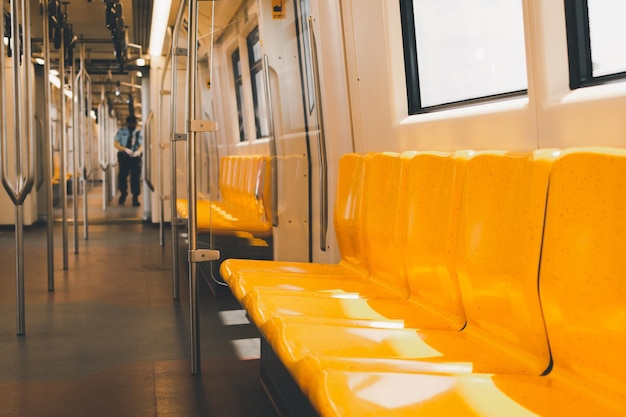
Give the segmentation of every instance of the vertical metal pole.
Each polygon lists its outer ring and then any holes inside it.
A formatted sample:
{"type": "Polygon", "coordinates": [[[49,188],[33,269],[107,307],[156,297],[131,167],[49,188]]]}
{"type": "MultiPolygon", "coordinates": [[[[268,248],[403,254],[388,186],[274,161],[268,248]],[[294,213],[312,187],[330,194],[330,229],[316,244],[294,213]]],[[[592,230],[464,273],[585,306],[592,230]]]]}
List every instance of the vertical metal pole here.
{"type": "MultiPolygon", "coordinates": [[[[7,137],[4,128],[5,118],[4,75],[4,47],[0,46],[1,84],[0,90],[1,98],[2,140],[0,146],[0,154],[2,162],[2,183],[16,207],[15,214],[16,270],[16,307],[17,335],[25,335],[24,275],[23,212],[23,204],[34,183],[34,148],[32,130],[32,118],[33,112],[31,92],[32,82],[30,63],[31,54],[30,45],[30,18],[29,9],[24,0],[12,0],[10,4],[11,12],[11,47],[13,51],[12,71],[13,79],[13,111],[14,115],[13,124],[14,128],[13,135],[15,142],[15,174],[16,180],[13,185],[7,175],[7,137]]],[[[0,28],[4,31],[3,24],[0,28]]]]}
{"type": "Polygon", "coordinates": [[[191,121],[196,119],[197,44],[198,12],[197,0],[190,0],[188,10],[188,48],[187,71],[187,166],[188,192],[188,204],[189,274],[190,301],[191,349],[191,361],[192,375],[201,373],[198,313],[198,305],[199,301],[198,290],[197,263],[190,257],[197,249],[196,189],[196,134],[191,127],[191,121]]]}
{"type": "Polygon", "coordinates": [[[52,172],[53,168],[52,124],[50,118],[51,96],[51,90],[49,77],[50,67],[50,52],[49,29],[48,0],[43,0],[42,4],[43,8],[43,32],[44,84],[44,134],[45,154],[44,159],[45,181],[46,189],[47,241],[48,290],[49,291],[54,291],[54,242],[53,238],[54,232],[53,225],[54,225],[52,172]]]}
{"type": "MultiPolygon", "coordinates": [[[[20,71],[21,69],[20,60],[24,59],[24,67],[26,59],[30,60],[30,55],[21,56],[21,49],[20,40],[21,36],[18,16],[20,16],[21,11],[19,5],[18,0],[11,0],[12,23],[13,61],[13,74],[14,102],[13,106],[14,116],[14,133],[16,144],[16,162],[17,182],[21,180],[20,176],[23,171],[22,150],[22,123],[23,119],[22,108],[22,87],[20,71]]],[[[24,256],[23,233],[23,202],[16,206],[15,240],[16,244],[16,307],[17,335],[25,335],[25,313],[24,290],[24,256]]]]}
{"type": "Polygon", "coordinates": [[[180,296],[179,283],[179,262],[178,231],[179,223],[176,204],[177,192],[177,147],[175,139],[176,132],[177,100],[178,42],[184,14],[184,9],[187,2],[183,0],[180,2],[174,28],[172,33],[171,58],[172,65],[171,70],[170,103],[170,168],[171,189],[170,196],[171,218],[172,250],[173,299],[178,300],[180,296]]]}
{"type": "MultiPolygon", "coordinates": [[[[68,233],[67,210],[67,161],[66,148],[67,142],[66,119],[65,84],[65,45],[62,41],[59,51],[59,66],[60,88],[60,112],[61,138],[59,148],[61,157],[60,176],[60,183],[62,198],[61,197],[62,207],[62,229],[63,251],[63,269],[68,270],[68,233]]],[[[62,40],[64,36],[64,28],[60,29],[62,40]]]]}
{"type": "Polygon", "coordinates": [[[79,107],[78,102],[79,96],[79,92],[77,87],[79,79],[74,70],[74,60],[70,64],[70,70],[72,90],[71,110],[72,118],[72,148],[73,171],[72,179],[73,211],[73,223],[74,245],[74,254],[79,254],[79,231],[78,224],[79,220],[78,216],[79,194],[79,178],[78,143],[78,135],[79,124],[78,119],[79,107]]]}
{"type": "Polygon", "coordinates": [[[16,321],[17,335],[25,335],[25,306],[24,283],[24,253],[23,230],[23,205],[20,204],[15,207],[16,219],[15,231],[16,253],[17,253],[16,260],[16,303],[17,307],[16,316],[16,321]]]}
{"type": "Polygon", "coordinates": [[[81,152],[80,155],[82,162],[79,167],[83,194],[83,239],[88,240],[88,209],[87,186],[88,173],[91,171],[87,169],[87,160],[86,155],[87,145],[91,146],[91,130],[88,126],[91,97],[87,90],[88,82],[87,74],[85,68],[85,43],[81,41],[80,56],[80,72],[81,76],[80,80],[79,97],[79,110],[80,132],[81,134],[79,138],[82,142],[81,152]],[[89,128],[89,133],[86,132],[89,128]]]}

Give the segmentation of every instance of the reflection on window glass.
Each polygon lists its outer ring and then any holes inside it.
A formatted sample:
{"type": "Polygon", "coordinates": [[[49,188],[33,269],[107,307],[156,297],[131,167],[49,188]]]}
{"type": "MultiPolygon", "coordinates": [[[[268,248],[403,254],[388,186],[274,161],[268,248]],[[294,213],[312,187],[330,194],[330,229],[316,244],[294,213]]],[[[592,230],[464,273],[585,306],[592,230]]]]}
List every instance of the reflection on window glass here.
{"type": "Polygon", "coordinates": [[[622,0],[588,0],[589,29],[592,65],[592,73],[594,77],[618,73],[626,71],[626,1],[622,0]]]}
{"type": "Polygon", "coordinates": [[[527,90],[527,82],[522,9],[522,0],[413,0],[415,36],[421,108],[527,90]]]}

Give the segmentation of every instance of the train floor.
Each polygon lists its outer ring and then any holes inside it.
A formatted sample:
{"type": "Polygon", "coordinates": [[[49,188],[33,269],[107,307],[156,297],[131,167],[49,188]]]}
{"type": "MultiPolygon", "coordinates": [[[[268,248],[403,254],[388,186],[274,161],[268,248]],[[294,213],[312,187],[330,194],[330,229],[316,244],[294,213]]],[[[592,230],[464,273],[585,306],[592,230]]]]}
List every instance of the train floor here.
{"type": "MultiPolygon", "coordinates": [[[[201,375],[191,375],[188,301],[189,297],[186,262],[181,262],[179,300],[172,300],[171,250],[168,230],[164,247],[159,246],[159,228],[150,223],[135,220],[120,222],[100,222],[90,226],[88,239],[80,238],[78,252],[73,251],[71,227],[67,269],[63,268],[61,224],[54,224],[54,291],[48,291],[46,225],[34,225],[25,228],[25,335],[16,336],[15,242],[13,226],[0,228],[0,417],[61,416],[117,416],[193,417],[198,416],[277,416],[259,381],[260,342],[256,328],[248,322],[242,309],[230,294],[212,294],[204,281],[200,279],[200,305],[201,375]]],[[[112,205],[108,214],[125,208],[112,205]]]]}

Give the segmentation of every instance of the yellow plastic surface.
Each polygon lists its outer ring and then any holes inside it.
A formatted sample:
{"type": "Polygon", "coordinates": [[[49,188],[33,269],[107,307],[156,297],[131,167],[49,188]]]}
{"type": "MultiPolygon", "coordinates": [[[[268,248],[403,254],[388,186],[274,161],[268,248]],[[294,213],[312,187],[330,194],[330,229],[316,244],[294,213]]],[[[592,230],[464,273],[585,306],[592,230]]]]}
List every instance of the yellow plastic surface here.
{"type": "Polygon", "coordinates": [[[436,375],[416,374],[400,360],[395,365],[370,363],[368,372],[364,372],[360,363],[326,361],[322,366],[317,359],[308,358],[300,364],[310,369],[325,368],[317,378],[311,378],[310,400],[323,416],[549,416],[626,416],[626,362],[622,359],[626,345],[626,319],[623,296],[626,291],[626,258],[622,255],[626,250],[626,180],[626,151],[619,149],[568,149],[554,164],[550,184],[540,274],[540,293],[553,361],[552,369],[546,376],[530,377],[506,375],[436,375]],[[386,368],[394,372],[379,372],[386,368]]]}
{"type": "MultiPolygon", "coordinates": [[[[335,223],[342,259],[339,263],[330,265],[288,262],[251,261],[247,260],[226,260],[221,267],[221,274],[235,296],[240,302],[245,303],[244,299],[250,292],[259,290],[290,294],[294,292],[319,292],[318,297],[355,296],[362,294],[371,296],[390,297],[398,296],[393,289],[372,285],[367,279],[370,273],[367,267],[362,235],[365,221],[362,216],[361,201],[364,172],[364,160],[369,159],[352,153],[341,157],[335,223]]],[[[373,165],[384,164],[391,160],[396,170],[400,170],[400,160],[398,155],[374,158],[373,165]]]]}
{"type": "MultiPolygon", "coordinates": [[[[220,187],[221,199],[213,201],[201,199],[197,201],[197,225],[199,232],[211,232],[219,234],[235,235],[240,232],[250,232],[253,236],[264,237],[272,234],[271,214],[266,211],[266,207],[271,199],[271,181],[265,176],[271,176],[271,165],[267,156],[228,156],[220,159],[220,176],[218,182],[220,187]]],[[[188,204],[186,199],[177,199],[176,205],[179,217],[188,218],[188,204]]]]}
{"type": "Polygon", "coordinates": [[[541,242],[550,168],[554,155],[541,150],[535,155],[516,155],[499,152],[480,152],[467,161],[461,205],[456,255],[456,264],[468,324],[462,332],[429,330],[368,328],[314,323],[282,317],[273,317],[262,326],[262,331],[285,366],[295,375],[303,389],[319,369],[307,374],[305,368],[298,368],[298,361],[308,356],[319,358],[323,370],[325,357],[363,358],[362,363],[366,368],[369,358],[394,358],[443,363],[446,368],[451,363],[466,363],[473,372],[541,375],[550,365],[550,354],[538,295],[538,277],[541,242]]]}
{"type": "MultiPolygon", "coordinates": [[[[404,300],[402,292],[392,299],[375,298],[366,300],[361,292],[358,298],[327,298],[294,296],[287,293],[269,293],[267,286],[259,288],[246,298],[244,303],[257,325],[262,325],[269,317],[289,315],[304,317],[312,321],[330,319],[357,326],[371,326],[370,321],[375,321],[377,326],[385,326],[384,322],[390,321],[389,326],[460,330],[465,324],[454,266],[454,249],[464,167],[468,156],[467,152],[459,153],[454,159],[448,154],[429,152],[420,153],[408,152],[402,155],[403,166],[400,187],[400,205],[407,208],[400,211],[397,217],[399,224],[403,226],[398,232],[401,248],[399,252],[406,263],[401,262],[397,256],[391,255],[385,261],[394,265],[388,269],[403,267],[399,274],[409,271],[408,278],[412,280],[411,301],[404,300]]],[[[272,284],[288,286],[284,282],[275,280],[272,284]]],[[[254,277],[252,272],[240,277],[243,282],[248,275],[254,277]]]]}
{"type": "Polygon", "coordinates": [[[321,416],[328,417],[391,417],[404,416],[427,417],[559,417],[568,416],[607,417],[624,415],[625,409],[616,404],[609,404],[570,384],[566,380],[543,377],[475,375],[440,375],[399,372],[395,373],[375,372],[346,372],[326,370],[321,377],[315,380],[309,393],[310,400],[321,416]],[[511,392],[523,393],[523,397],[515,397],[511,392]]]}

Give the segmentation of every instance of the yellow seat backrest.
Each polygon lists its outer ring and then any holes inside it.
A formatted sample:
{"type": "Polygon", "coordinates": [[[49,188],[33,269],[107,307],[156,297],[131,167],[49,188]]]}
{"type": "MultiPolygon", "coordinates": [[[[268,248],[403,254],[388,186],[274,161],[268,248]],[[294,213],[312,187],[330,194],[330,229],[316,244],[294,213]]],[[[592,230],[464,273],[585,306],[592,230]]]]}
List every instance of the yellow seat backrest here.
{"type": "Polygon", "coordinates": [[[402,157],[396,153],[386,152],[366,155],[364,159],[364,180],[363,191],[364,197],[362,201],[364,226],[363,233],[364,248],[371,276],[377,282],[399,291],[404,297],[408,298],[409,292],[403,267],[398,255],[401,250],[400,238],[405,226],[400,224],[398,220],[401,209],[399,204],[402,172],[404,166],[402,157]]]}
{"type": "Polygon", "coordinates": [[[243,206],[250,211],[250,215],[258,215],[257,206],[257,201],[255,191],[258,179],[262,174],[261,167],[262,169],[262,163],[261,156],[257,155],[250,156],[248,162],[249,166],[247,174],[244,180],[243,188],[244,202],[243,206]]]}
{"type": "Polygon", "coordinates": [[[228,184],[227,180],[229,171],[230,158],[225,156],[220,158],[219,166],[218,179],[218,184],[220,192],[220,196],[223,200],[224,196],[224,193],[227,193],[228,184]]]}
{"type": "Polygon", "coordinates": [[[365,256],[361,237],[362,233],[362,223],[361,200],[363,196],[363,156],[351,153],[344,155],[340,158],[336,202],[334,212],[334,226],[342,261],[353,266],[361,271],[366,271],[367,265],[367,260],[365,256]]]}
{"type": "Polygon", "coordinates": [[[592,390],[597,387],[614,392],[616,397],[621,399],[621,407],[626,409],[626,361],[624,357],[626,344],[626,150],[607,148],[573,149],[565,150],[555,163],[550,183],[540,277],[540,293],[555,369],[565,371],[591,383],[583,388],[592,390]]]}
{"type": "Polygon", "coordinates": [[[467,328],[482,334],[505,349],[512,348],[532,373],[541,374],[550,366],[550,356],[538,291],[538,278],[540,254],[551,159],[540,151],[535,154],[516,155],[493,151],[478,153],[467,162],[459,222],[459,232],[457,248],[457,271],[467,322],[467,328]]]}
{"type": "Polygon", "coordinates": [[[232,156],[222,158],[226,161],[224,165],[224,173],[223,177],[224,181],[220,184],[221,188],[221,193],[222,201],[234,201],[235,189],[235,182],[237,170],[238,160],[237,158],[232,156]]]}
{"type": "Polygon", "coordinates": [[[406,271],[412,299],[428,306],[457,323],[460,330],[466,323],[456,273],[454,260],[462,187],[465,164],[472,153],[466,151],[453,154],[438,152],[421,152],[408,160],[408,166],[404,182],[406,186],[401,194],[401,206],[400,223],[405,225],[406,230],[402,235],[400,256],[406,271]]]}

